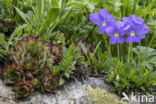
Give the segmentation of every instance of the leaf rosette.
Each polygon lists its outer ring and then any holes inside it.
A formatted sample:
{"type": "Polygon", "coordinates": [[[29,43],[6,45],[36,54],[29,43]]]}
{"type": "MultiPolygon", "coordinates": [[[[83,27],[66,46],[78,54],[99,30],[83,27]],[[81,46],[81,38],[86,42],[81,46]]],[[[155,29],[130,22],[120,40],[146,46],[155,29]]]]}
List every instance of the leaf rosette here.
{"type": "Polygon", "coordinates": [[[3,70],[4,82],[7,84],[14,84],[24,79],[25,78],[24,75],[22,68],[23,70],[23,68],[13,63],[14,64],[6,65],[3,70]]]}
{"type": "Polygon", "coordinates": [[[53,76],[51,72],[49,72],[42,80],[43,87],[42,88],[42,92],[46,91],[47,92],[51,92],[55,93],[56,89],[59,85],[58,81],[59,81],[57,77],[53,76]]]}
{"type": "Polygon", "coordinates": [[[28,97],[28,96],[33,94],[32,82],[30,81],[23,80],[21,81],[14,86],[13,91],[15,91],[16,97],[17,98],[23,98],[28,97]]]}

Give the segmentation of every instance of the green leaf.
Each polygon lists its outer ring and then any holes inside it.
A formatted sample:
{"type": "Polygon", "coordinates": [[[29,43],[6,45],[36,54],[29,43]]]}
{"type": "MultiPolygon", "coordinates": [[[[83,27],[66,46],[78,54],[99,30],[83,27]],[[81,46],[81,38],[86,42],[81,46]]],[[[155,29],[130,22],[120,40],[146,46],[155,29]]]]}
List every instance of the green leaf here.
{"type": "Polygon", "coordinates": [[[17,12],[27,24],[30,24],[28,20],[28,15],[24,13],[19,9],[15,7],[15,8],[17,12]]]}
{"type": "Polygon", "coordinates": [[[45,21],[44,28],[40,31],[43,31],[41,33],[46,29],[49,27],[52,27],[58,20],[59,15],[60,11],[60,9],[58,8],[50,8],[48,11],[46,16],[45,17],[45,21]]]}
{"type": "Polygon", "coordinates": [[[64,74],[67,79],[70,77],[70,73],[66,72],[64,74]]]}
{"type": "Polygon", "coordinates": [[[43,15],[44,11],[44,0],[36,0],[36,7],[37,13],[41,19],[42,16],[43,18],[44,13],[43,15]]]}
{"type": "Polygon", "coordinates": [[[82,8],[84,8],[86,5],[82,2],[71,2],[66,5],[69,7],[78,6],[82,8]]]}
{"type": "Polygon", "coordinates": [[[87,56],[87,50],[84,44],[82,43],[80,43],[80,45],[85,55],[87,56]]]}
{"type": "Polygon", "coordinates": [[[0,34],[0,46],[4,47],[4,49],[7,45],[7,43],[6,43],[4,34],[0,34]]]}
{"type": "Polygon", "coordinates": [[[140,58],[141,62],[140,61],[141,65],[142,65],[148,68],[149,69],[153,69],[154,66],[156,66],[156,50],[148,47],[145,47],[141,46],[140,48],[138,47],[132,49],[134,53],[138,56],[139,56],[139,52],[141,57],[140,56],[141,60],[140,58]]]}
{"type": "Polygon", "coordinates": [[[64,79],[61,77],[60,76],[59,83],[60,86],[64,84],[64,79]]]}
{"type": "Polygon", "coordinates": [[[59,8],[59,0],[51,0],[51,7],[54,8],[59,8]]]}
{"type": "Polygon", "coordinates": [[[94,52],[93,55],[94,56],[97,50],[101,43],[101,40],[96,47],[94,52]]]}
{"type": "MultiPolygon", "coordinates": [[[[22,30],[28,26],[27,24],[23,24],[25,25],[21,25],[17,27],[11,35],[8,41],[8,45],[10,45],[12,41],[18,33],[22,31],[22,30]]],[[[20,37],[22,35],[20,34],[18,37],[20,37]]],[[[17,40],[18,40],[18,39],[17,38],[17,40]]]]}

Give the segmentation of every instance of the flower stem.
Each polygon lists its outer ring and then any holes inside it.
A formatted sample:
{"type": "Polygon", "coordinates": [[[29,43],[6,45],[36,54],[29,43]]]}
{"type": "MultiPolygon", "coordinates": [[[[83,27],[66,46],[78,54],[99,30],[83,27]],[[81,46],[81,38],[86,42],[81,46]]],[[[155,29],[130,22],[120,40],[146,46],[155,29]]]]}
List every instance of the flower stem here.
{"type": "Polygon", "coordinates": [[[103,36],[104,38],[105,43],[110,56],[112,62],[112,57],[110,47],[109,48],[108,43],[105,36],[103,36]]]}
{"type": "Polygon", "coordinates": [[[140,65],[141,52],[141,43],[139,43],[139,54],[138,59],[140,65]]]}
{"type": "Polygon", "coordinates": [[[155,39],[156,34],[155,32],[148,46],[149,47],[150,47],[154,39],[155,39]]]}
{"type": "Polygon", "coordinates": [[[118,54],[118,60],[120,60],[120,55],[119,57],[120,53],[119,47],[120,48],[119,46],[121,45],[117,44],[117,48],[118,54]]]}
{"type": "Polygon", "coordinates": [[[133,46],[133,43],[131,43],[131,59],[130,57],[131,61],[133,58],[133,54],[132,50],[133,46]]]}
{"type": "Polygon", "coordinates": [[[133,55],[132,54],[132,43],[129,43],[128,52],[128,62],[131,60],[133,55]]]}

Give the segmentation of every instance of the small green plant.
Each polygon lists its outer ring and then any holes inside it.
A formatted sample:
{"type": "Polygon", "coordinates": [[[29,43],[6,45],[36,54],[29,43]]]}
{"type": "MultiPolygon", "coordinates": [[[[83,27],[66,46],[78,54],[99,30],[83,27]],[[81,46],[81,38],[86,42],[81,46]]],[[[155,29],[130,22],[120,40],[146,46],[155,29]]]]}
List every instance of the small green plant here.
{"type": "Polygon", "coordinates": [[[156,68],[156,50],[148,47],[138,46],[135,48],[133,48],[133,52],[138,56],[137,58],[139,61],[139,63],[149,69],[153,69],[156,68]],[[139,57],[140,54],[141,57],[139,57]]]}
{"type": "Polygon", "coordinates": [[[6,39],[5,34],[1,34],[0,32],[0,59],[5,59],[6,60],[8,56],[8,53],[13,50],[13,47],[15,47],[18,41],[22,35],[22,30],[28,26],[25,24],[23,25],[18,26],[10,36],[7,42],[6,39]]]}
{"type": "Polygon", "coordinates": [[[143,66],[136,66],[136,63],[134,62],[123,63],[122,61],[114,60],[115,67],[110,67],[110,69],[108,73],[108,77],[107,81],[111,82],[116,86],[115,90],[117,90],[120,94],[123,91],[129,92],[133,90],[134,91],[138,91],[138,90],[142,91],[146,93],[147,92],[151,92],[156,90],[155,88],[156,88],[155,86],[156,82],[156,71],[151,70],[147,69],[143,66]]]}
{"type": "Polygon", "coordinates": [[[64,82],[64,78],[65,78],[69,79],[71,74],[72,74],[78,59],[82,56],[81,55],[78,51],[78,50],[74,44],[73,42],[68,49],[65,47],[63,49],[63,57],[59,64],[55,66],[51,66],[50,71],[51,69],[51,72],[55,75],[59,75],[60,73],[60,84],[61,86],[64,82]]]}

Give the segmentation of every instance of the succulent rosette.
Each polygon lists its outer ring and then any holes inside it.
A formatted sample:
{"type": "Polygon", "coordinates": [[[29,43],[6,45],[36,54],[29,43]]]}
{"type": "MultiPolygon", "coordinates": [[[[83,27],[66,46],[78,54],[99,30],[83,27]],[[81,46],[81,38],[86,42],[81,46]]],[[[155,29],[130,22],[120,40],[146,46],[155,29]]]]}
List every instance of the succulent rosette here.
{"type": "Polygon", "coordinates": [[[47,71],[45,70],[38,70],[40,69],[37,70],[32,73],[34,79],[35,78],[36,78],[40,80],[46,75],[47,71]]]}
{"type": "Polygon", "coordinates": [[[7,65],[4,67],[3,72],[4,79],[5,83],[10,84],[14,84],[24,79],[24,74],[22,69],[23,68],[19,66],[14,63],[13,64],[7,65]]]}
{"type": "Polygon", "coordinates": [[[23,98],[28,97],[28,96],[33,94],[32,82],[30,81],[23,80],[21,81],[14,86],[13,91],[15,91],[16,97],[17,98],[23,98]]]}
{"type": "Polygon", "coordinates": [[[33,89],[38,90],[41,88],[41,81],[36,78],[32,79],[31,83],[32,82],[33,89]]]}
{"type": "Polygon", "coordinates": [[[34,78],[36,78],[40,80],[46,75],[47,71],[45,70],[41,70],[39,69],[33,72],[27,71],[25,72],[26,78],[26,79],[30,80],[34,78]]]}
{"type": "Polygon", "coordinates": [[[52,92],[55,93],[56,89],[59,85],[58,80],[58,78],[54,76],[51,72],[47,72],[49,73],[42,79],[43,88],[42,89],[43,93],[44,91],[48,92],[52,92]]]}
{"type": "Polygon", "coordinates": [[[14,52],[10,52],[10,55],[11,59],[12,59],[19,65],[23,67],[24,67],[25,70],[30,71],[34,71],[38,69],[44,69],[49,67],[49,64],[53,64],[53,56],[50,52],[51,45],[50,47],[50,45],[43,42],[36,38],[32,37],[26,38],[28,37],[25,37],[21,39],[16,46],[15,50],[14,52]]]}
{"type": "Polygon", "coordinates": [[[53,57],[55,64],[58,60],[59,62],[59,59],[61,59],[63,55],[62,52],[62,48],[58,46],[52,46],[51,49],[51,53],[53,56],[53,57]]]}

